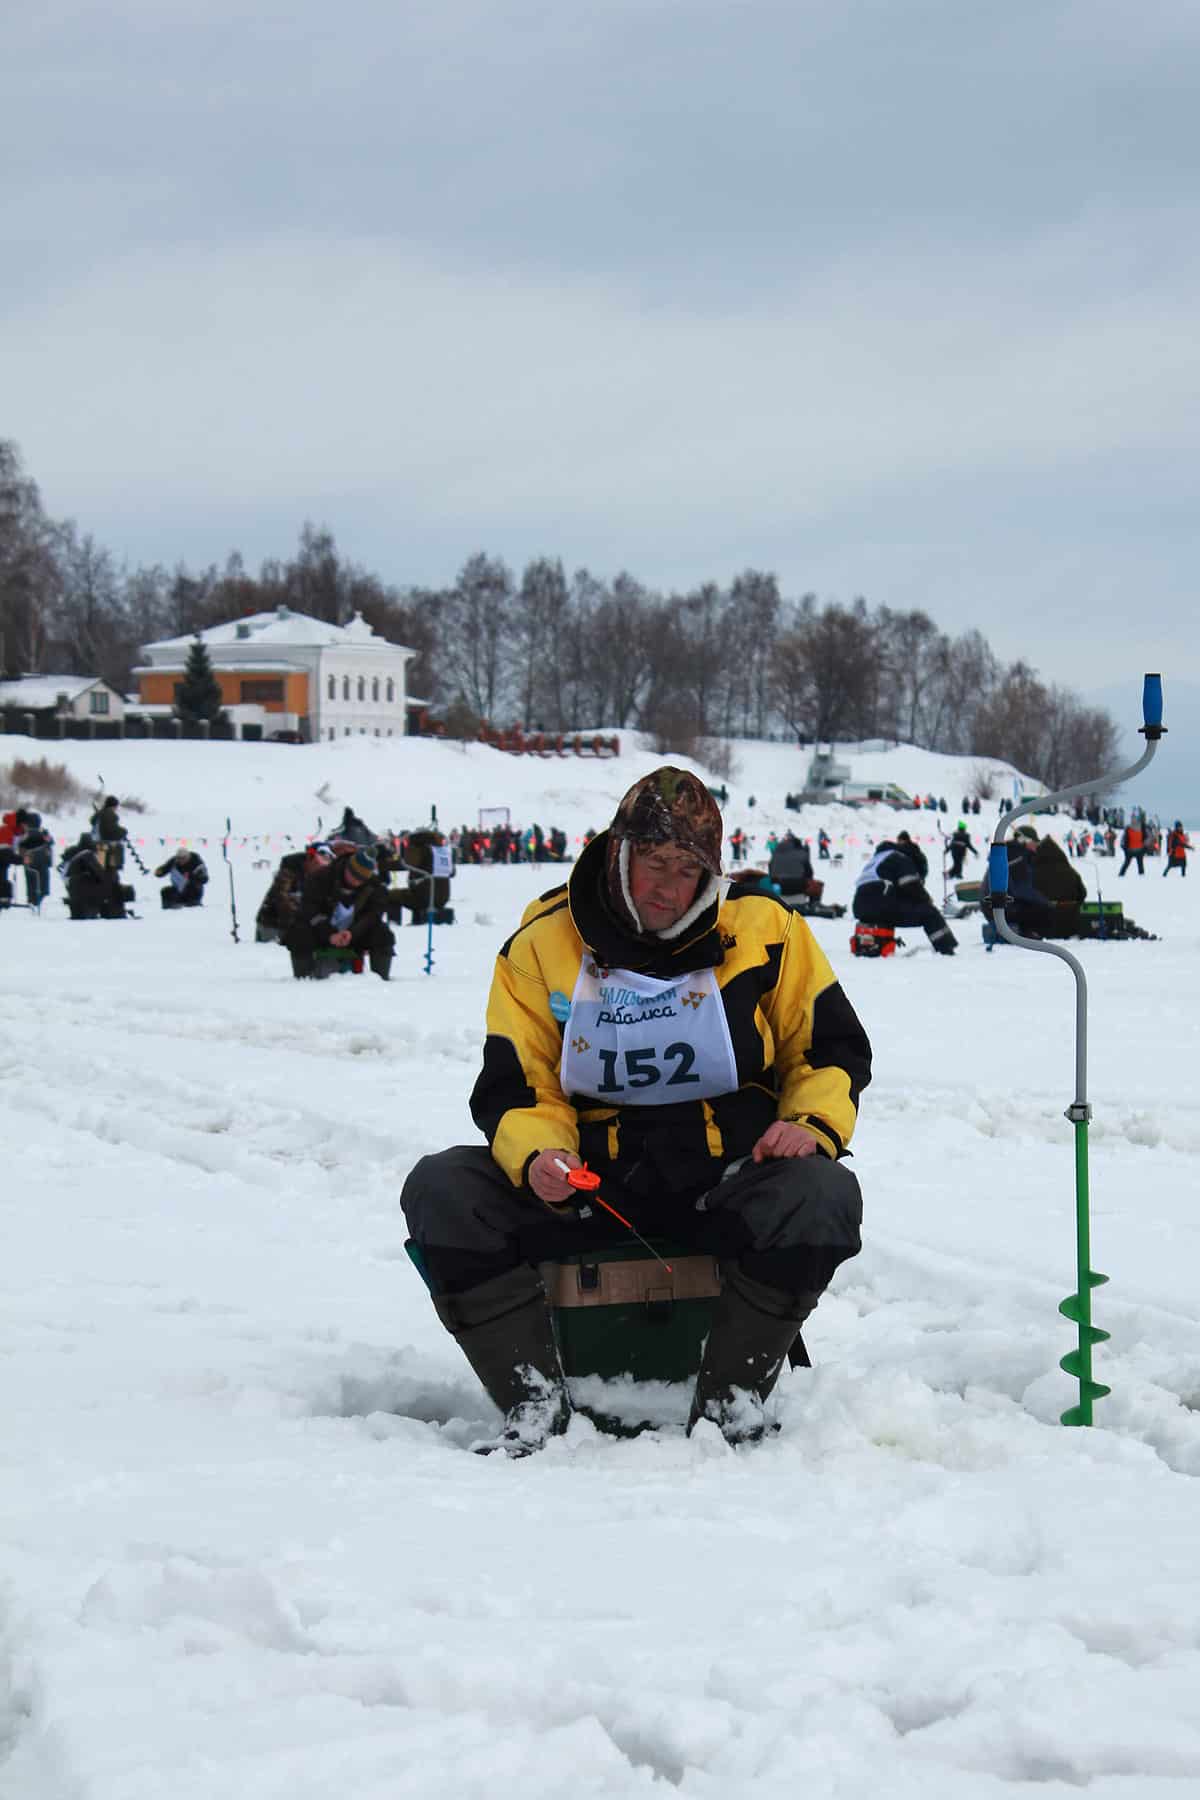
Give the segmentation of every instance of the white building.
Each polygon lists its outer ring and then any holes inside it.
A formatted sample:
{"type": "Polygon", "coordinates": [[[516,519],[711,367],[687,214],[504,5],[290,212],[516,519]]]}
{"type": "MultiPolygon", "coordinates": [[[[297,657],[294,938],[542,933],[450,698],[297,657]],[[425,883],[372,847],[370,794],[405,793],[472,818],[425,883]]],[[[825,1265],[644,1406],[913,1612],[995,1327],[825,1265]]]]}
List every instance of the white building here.
{"type": "Polygon", "coordinates": [[[51,714],[64,719],[94,720],[98,723],[121,722],[125,713],[125,701],[120,692],[98,677],[63,674],[25,676],[19,679],[0,683],[0,708],[51,714]]]}
{"type": "Polygon", "coordinates": [[[405,733],[407,664],[416,652],[384,640],[356,613],[349,625],[338,627],[282,607],[142,647],[146,662],[136,670],[140,702],[145,710],[162,710],[171,706],[196,634],[202,639],[221,689],[224,707],[235,725],[262,724],[264,736],[297,733],[306,741],[330,740],[349,735],[401,736],[405,733]]]}

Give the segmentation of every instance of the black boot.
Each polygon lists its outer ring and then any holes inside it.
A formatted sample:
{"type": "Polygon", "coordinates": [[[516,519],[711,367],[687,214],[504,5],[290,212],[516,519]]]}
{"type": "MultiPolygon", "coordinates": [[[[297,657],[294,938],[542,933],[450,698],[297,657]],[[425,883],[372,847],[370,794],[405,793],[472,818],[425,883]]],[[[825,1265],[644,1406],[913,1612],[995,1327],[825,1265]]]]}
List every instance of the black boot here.
{"type": "Polygon", "coordinates": [[[438,1316],[457,1341],[488,1394],[506,1419],[498,1438],[472,1446],[480,1454],[500,1449],[513,1457],[527,1455],[542,1448],[549,1438],[566,1432],[571,1410],[544,1286],[537,1272],[525,1264],[463,1292],[433,1297],[438,1316]]]}
{"type": "Polygon", "coordinates": [[[767,1432],[763,1405],[773,1389],[787,1355],[802,1326],[817,1304],[819,1293],[790,1294],[749,1278],[735,1263],[722,1266],[723,1284],[697,1378],[687,1429],[689,1436],[701,1418],[714,1421],[730,1444],[759,1441],[767,1432]]]}
{"type": "Polygon", "coordinates": [[[390,978],[390,969],[393,959],[391,951],[371,950],[369,960],[370,969],[383,980],[387,982],[390,978]]]}

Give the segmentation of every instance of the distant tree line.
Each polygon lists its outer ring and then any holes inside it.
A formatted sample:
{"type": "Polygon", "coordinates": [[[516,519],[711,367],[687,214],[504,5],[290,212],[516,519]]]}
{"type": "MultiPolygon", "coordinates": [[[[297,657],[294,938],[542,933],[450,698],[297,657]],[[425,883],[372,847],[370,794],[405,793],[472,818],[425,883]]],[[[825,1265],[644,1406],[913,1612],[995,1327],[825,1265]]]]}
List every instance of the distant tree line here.
{"type": "Polygon", "coordinates": [[[305,523],[292,557],[266,560],[254,576],[235,551],[220,568],[124,567],[89,534],[47,516],[15,444],[0,438],[0,674],[97,673],[127,692],[142,644],[283,605],[332,623],[346,623],[357,610],[385,638],[416,650],[408,685],[440,714],[449,730],[469,737],[481,720],[554,732],[604,726],[646,730],[663,751],[687,752],[715,739],[793,736],[808,743],[884,738],[952,754],[1007,760],[1055,788],[1110,764],[1119,734],[1109,713],[1085,706],[1069,689],[1043,682],[1025,661],[1002,665],[976,629],[952,638],[923,611],[785,597],[772,573],[747,568],[726,586],[708,581],[680,594],[654,592],[627,571],[605,580],[582,568],[568,577],[559,558],[535,557],[518,576],[499,558],[476,552],[446,589],[393,585],[342,557],[330,531],[305,523]]]}

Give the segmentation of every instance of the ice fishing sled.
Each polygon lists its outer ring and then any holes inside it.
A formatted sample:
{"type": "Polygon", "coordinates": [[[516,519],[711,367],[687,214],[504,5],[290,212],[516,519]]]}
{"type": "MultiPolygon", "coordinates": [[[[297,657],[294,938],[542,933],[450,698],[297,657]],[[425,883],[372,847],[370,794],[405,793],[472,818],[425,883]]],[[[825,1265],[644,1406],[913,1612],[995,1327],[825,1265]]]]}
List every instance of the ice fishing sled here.
{"type": "MultiPolygon", "coordinates": [[[[790,910],[808,918],[818,918],[835,919],[843,917],[848,910],[844,903],[825,902],[819,897],[802,896],[795,900],[785,898],[783,902],[790,910]]],[[[814,884],[820,887],[824,884],[814,884]]]]}
{"type": "Polygon", "coordinates": [[[735,872],[732,878],[740,890],[759,891],[777,899],[790,910],[803,916],[835,919],[844,916],[847,910],[844,904],[824,901],[824,882],[814,878],[805,883],[802,891],[783,893],[778,882],[772,881],[768,873],[761,869],[749,868],[735,872]]]}
{"type": "Polygon", "coordinates": [[[897,938],[893,925],[871,925],[858,923],[849,941],[851,954],[857,957],[876,958],[893,956],[904,941],[897,938]]]}
{"type": "Polygon", "coordinates": [[[954,900],[946,909],[946,916],[961,919],[979,910],[982,891],[982,882],[978,880],[960,880],[953,883],[954,900]]]}

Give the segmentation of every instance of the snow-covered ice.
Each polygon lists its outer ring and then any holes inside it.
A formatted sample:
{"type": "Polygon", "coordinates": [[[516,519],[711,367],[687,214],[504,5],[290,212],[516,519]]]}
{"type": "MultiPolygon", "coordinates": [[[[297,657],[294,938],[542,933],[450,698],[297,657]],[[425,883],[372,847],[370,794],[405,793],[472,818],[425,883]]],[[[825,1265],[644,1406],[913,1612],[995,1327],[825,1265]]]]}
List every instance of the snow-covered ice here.
{"type": "MultiPolygon", "coordinates": [[[[397,1193],[417,1156],[475,1135],[468,1113],[492,958],[527,900],[557,879],[545,868],[462,869],[427,977],[424,929],[401,929],[393,977],[294,983],[281,950],[248,942],[270,862],[349,802],[376,827],[474,820],[477,807],[508,804],[521,824],[602,827],[627,783],[657,759],[630,746],[617,762],[537,761],[431,743],[321,746],[66,744],[50,754],[149,809],[128,819],[145,861],[161,861],[177,837],[204,840],[213,880],[201,913],[160,915],[154,883],[137,876],[140,921],[71,925],[56,890],[45,917],[0,917],[0,1207],[0,1793],[4,1800],[269,1800],[628,1796],[984,1800],[1019,1788],[1128,1800],[1200,1794],[1200,1398],[1200,933],[1196,879],[1100,875],[1159,942],[1080,945],[1090,981],[1093,1264],[1112,1278],[1096,1295],[1097,1376],[1112,1387],[1091,1431],[1059,1426],[1076,1389],[1056,1365],[1075,1339],[1057,1304],[1074,1286],[1072,982],[1050,959],[981,948],[977,919],[963,922],[961,955],[853,962],[846,920],[814,925],[873,1037],[877,1064],[853,1149],[866,1203],[865,1242],[805,1331],[816,1366],[780,1383],[778,1439],[734,1453],[712,1432],[682,1437],[683,1394],[660,1396],[664,1428],[631,1442],[602,1438],[582,1421],[542,1455],[517,1464],[465,1453],[491,1410],[407,1262],[397,1193]],[[242,944],[233,945],[220,834],[229,813],[242,944]]],[[[725,818],[763,839],[804,774],[794,749],[744,745],[725,818]]],[[[826,874],[828,898],[848,899],[855,869],[893,815],[821,812],[846,860],[826,874]]],[[[910,790],[947,792],[953,823],[969,764],[899,750],[875,759],[910,790]]],[[[63,842],[83,820],[79,811],[50,820],[63,842]]]]}

